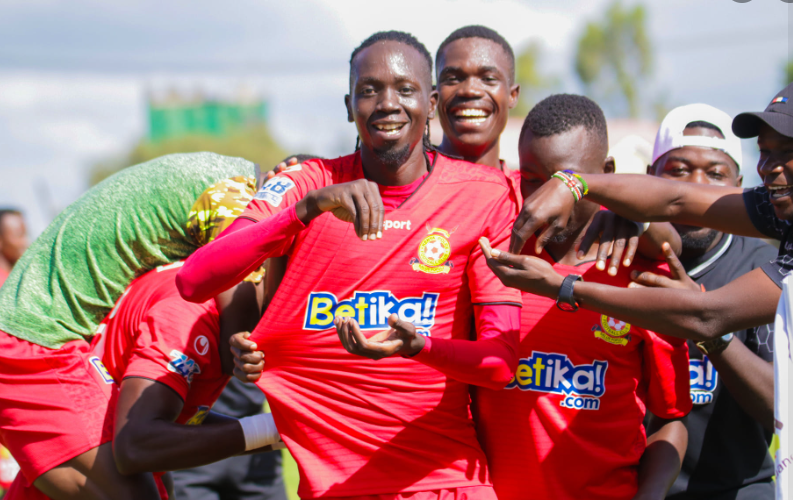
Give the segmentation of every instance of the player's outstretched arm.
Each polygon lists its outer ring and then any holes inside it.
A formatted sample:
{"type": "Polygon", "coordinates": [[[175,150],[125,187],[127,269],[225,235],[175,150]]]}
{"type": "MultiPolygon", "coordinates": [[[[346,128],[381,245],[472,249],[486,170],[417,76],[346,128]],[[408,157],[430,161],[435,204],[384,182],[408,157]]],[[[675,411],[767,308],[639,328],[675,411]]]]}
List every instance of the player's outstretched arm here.
{"type": "Polygon", "coordinates": [[[182,425],[174,422],[183,408],[183,402],[179,395],[166,385],[149,379],[130,377],[122,381],[117,408],[113,451],[118,469],[123,474],[184,469],[208,464],[281,441],[270,414],[261,414],[243,419],[223,418],[218,415],[201,425],[182,425]]]}
{"type": "MultiPolygon", "coordinates": [[[[638,288],[622,288],[590,282],[577,282],[574,287],[574,298],[581,307],[621,319],[635,325],[663,334],[700,341],[712,339],[728,333],[769,323],[773,321],[781,290],[761,269],[756,269],[719,289],[705,293],[689,290],[638,288]]],[[[564,276],[559,275],[547,262],[536,257],[510,254],[502,251],[492,250],[492,257],[488,258],[488,265],[504,285],[551,298],[557,298],[564,276]]]]}
{"type": "MultiPolygon", "coordinates": [[[[645,175],[581,174],[588,187],[587,198],[630,220],[645,222],[673,222],[717,229],[725,232],[753,237],[762,237],[753,224],[746,210],[741,189],[737,188],[678,182],[645,175]]],[[[535,250],[538,254],[552,238],[566,227],[576,200],[565,183],[552,178],[525,200],[512,232],[510,252],[518,254],[526,243],[538,230],[543,229],[536,242],[535,250]]]]}
{"type": "Polygon", "coordinates": [[[650,426],[648,430],[647,446],[640,460],[638,490],[633,500],[656,500],[665,498],[667,492],[674,482],[679,473],[687,447],[688,433],[684,424],[678,419],[667,420],[652,416],[650,426]]]}

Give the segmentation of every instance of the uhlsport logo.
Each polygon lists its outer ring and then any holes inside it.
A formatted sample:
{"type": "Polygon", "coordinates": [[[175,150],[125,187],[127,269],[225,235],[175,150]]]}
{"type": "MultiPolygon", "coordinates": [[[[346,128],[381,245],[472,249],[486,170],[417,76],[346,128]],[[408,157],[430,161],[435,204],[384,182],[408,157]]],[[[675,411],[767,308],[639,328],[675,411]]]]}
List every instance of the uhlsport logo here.
{"type": "Polygon", "coordinates": [[[631,325],[623,321],[602,314],[600,325],[596,325],[592,327],[595,337],[611,344],[624,346],[628,344],[630,340],[630,335],[626,336],[630,331],[631,325]]]}
{"type": "Polygon", "coordinates": [[[172,350],[170,353],[171,359],[167,367],[169,371],[174,372],[179,374],[187,381],[188,385],[191,384],[194,375],[202,373],[201,372],[200,366],[194,361],[178,350],[172,350]]]}
{"type": "Polygon", "coordinates": [[[439,228],[432,228],[426,224],[428,235],[420,242],[418,252],[418,258],[411,259],[409,263],[414,271],[430,274],[448,274],[453,267],[453,263],[448,260],[451,255],[451,245],[449,241],[451,236],[457,228],[456,227],[450,231],[439,228]]]}
{"type": "Polygon", "coordinates": [[[355,319],[362,330],[383,330],[388,328],[387,319],[394,312],[403,320],[413,323],[421,335],[430,336],[430,330],[434,325],[439,294],[424,292],[421,297],[408,297],[400,300],[389,291],[355,291],[352,298],[339,301],[334,294],[327,292],[313,292],[309,294],[303,329],[319,331],[333,327],[334,317],[349,317],[355,319]]]}
{"type": "Polygon", "coordinates": [[[713,393],[717,386],[718,382],[718,373],[705,355],[702,360],[694,359],[689,359],[690,391],[690,396],[693,404],[703,405],[713,403],[713,393]]]}
{"type": "Polygon", "coordinates": [[[99,374],[103,381],[107,384],[111,384],[115,383],[109,372],[99,357],[95,356],[90,356],[89,360],[91,364],[99,374]]]}
{"type": "Polygon", "coordinates": [[[276,176],[265,183],[259,191],[254,197],[254,199],[263,200],[275,207],[279,206],[283,200],[284,194],[289,190],[295,187],[294,181],[288,177],[284,176],[276,176]]]}
{"type": "Polygon", "coordinates": [[[520,359],[516,374],[505,389],[519,388],[520,390],[542,392],[562,395],[560,406],[574,409],[595,410],[600,410],[600,398],[605,392],[605,376],[608,366],[608,361],[595,361],[590,364],[573,365],[565,354],[533,351],[531,357],[520,359]]]}

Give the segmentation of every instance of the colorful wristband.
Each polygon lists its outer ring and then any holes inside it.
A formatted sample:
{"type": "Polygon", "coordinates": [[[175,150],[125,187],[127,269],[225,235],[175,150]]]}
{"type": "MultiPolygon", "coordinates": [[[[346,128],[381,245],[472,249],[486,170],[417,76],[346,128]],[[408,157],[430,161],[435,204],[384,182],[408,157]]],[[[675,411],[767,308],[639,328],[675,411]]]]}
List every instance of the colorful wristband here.
{"type": "Polygon", "coordinates": [[[573,195],[576,202],[580,201],[583,195],[574,178],[571,176],[563,172],[555,172],[551,177],[559,180],[563,182],[570,190],[573,195]]]}
{"type": "Polygon", "coordinates": [[[564,170],[563,172],[567,173],[568,174],[576,179],[580,181],[583,188],[582,193],[582,198],[588,194],[589,192],[588,185],[581,175],[571,170],[564,170]]]}

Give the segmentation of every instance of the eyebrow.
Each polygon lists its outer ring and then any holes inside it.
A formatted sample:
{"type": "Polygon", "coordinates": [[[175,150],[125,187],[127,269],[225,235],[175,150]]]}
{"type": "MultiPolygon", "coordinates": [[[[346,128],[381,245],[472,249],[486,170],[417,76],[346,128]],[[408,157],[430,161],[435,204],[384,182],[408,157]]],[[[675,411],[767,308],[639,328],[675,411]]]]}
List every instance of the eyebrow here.
{"type": "MultiPolygon", "coordinates": [[[[672,161],[676,161],[688,164],[693,163],[689,159],[681,157],[673,156],[669,156],[666,162],[672,161]]],[[[716,166],[721,165],[730,166],[729,162],[719,160],[716,160],[708,162],[708,166],[716,166]]]]}
{"type": "MultiPolygon", "coordinates": [[[[494,66],[483,66],[478,68],[478,72],[482,73],[483,72],[495,72],[503,75],[504,73],[498,67],[494,66]]],[[[459,72],[463,71],[462,68],[455,66],[445,66],[440,73],[441,75],[447,72],[459,72]]]]}

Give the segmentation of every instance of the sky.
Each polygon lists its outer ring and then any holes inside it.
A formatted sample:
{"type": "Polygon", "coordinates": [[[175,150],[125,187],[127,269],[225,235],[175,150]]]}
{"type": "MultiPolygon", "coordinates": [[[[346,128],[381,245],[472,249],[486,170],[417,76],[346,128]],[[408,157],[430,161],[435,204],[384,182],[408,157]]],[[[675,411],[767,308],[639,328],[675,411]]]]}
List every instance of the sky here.
{"type": "MultiPolygon", "coordinates": [[[[411,32],[433,52],[452,30],[468,24],[483,24],[499,31],[518,50],[537,40],[545,52],[540,69],[561,81],[557,91],[583,92],[572,67],[577,40],[588,21],[598,19],[611,0],[404,0],[388,11],[383,3],[362,0],[216,1],[204,0],[121,0],[110,2],[95,0],[4,0],[0,5],[0,206],[14,205],[24,209],[34,236],[87,188],[87,171],[94,162],[121,155],[146,132],[146,93],[171,89],[227,97],[249,90],[269,100],[271,131],[289,152],[315,152],[329,157],[352,150],[355,128],[347,122],[342,100],[348,85],[348,59],[352,49],[373,32],[392,28],[411,32]]],[[[782,68],[790,49],[791,5],[780,0],[753,0],[745,4],[727,0],[667,0],[647,3],[649,29],[654,51],[653,76],[641,88],[647,106],[661,96],[668,107],[695,102],[712,104],[732,115],[749,110],[762,110],[783,84],[782,68]]],[[[758,183],[752,164],[757,154],[751,141],[744,141],[746,185],[758,183]]]]}

